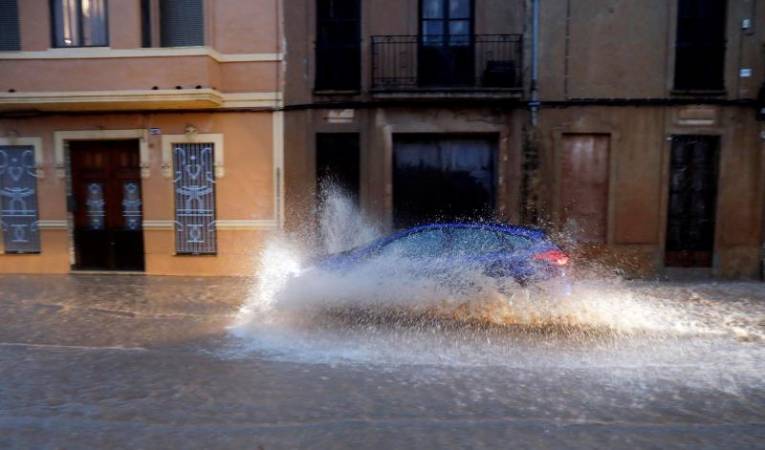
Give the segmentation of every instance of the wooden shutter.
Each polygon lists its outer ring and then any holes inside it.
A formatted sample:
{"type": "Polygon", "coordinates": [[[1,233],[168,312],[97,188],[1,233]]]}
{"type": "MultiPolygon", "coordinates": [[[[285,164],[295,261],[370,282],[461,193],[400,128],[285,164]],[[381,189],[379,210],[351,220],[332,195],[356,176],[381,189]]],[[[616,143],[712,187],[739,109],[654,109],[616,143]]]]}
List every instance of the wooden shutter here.
{"type": "Polygon", "coordinates": [[[0,0],[0,51],[15,51],[20,50],[20,41],[19,20],[17,4],[17,0],[0,0]]]}
{"type": "Polygon", "coordinates": [[[204,25],[203,0],[160,0],[160,28],[161,46],[166,47],[196,46],[200,46],[204,45],[204,25]]]}

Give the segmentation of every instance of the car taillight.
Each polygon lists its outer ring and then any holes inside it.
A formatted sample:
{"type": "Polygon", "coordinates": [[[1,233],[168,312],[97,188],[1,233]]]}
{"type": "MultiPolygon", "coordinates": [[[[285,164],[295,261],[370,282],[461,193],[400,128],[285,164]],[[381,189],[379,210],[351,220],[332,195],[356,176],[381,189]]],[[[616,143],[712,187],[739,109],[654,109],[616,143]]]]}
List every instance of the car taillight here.
{"type": "Polygon", "coordinates": [[[567,264],[570,258],[563,252],[559,250],[550,250],[534,255],[534,259],[544,261],[554,265],[562,266],[567,264]]]}

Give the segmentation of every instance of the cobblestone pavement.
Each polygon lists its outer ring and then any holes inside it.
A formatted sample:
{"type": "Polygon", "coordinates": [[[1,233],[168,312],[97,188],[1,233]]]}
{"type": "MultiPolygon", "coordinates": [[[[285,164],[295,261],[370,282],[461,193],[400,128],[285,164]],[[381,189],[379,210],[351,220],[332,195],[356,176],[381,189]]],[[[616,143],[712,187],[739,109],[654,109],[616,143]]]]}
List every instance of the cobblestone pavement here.
{"type": "Polygon", "coordinates": [[[332,330],[334,341],[325,334],[284,335],[281,347],[232,336],[228,330],[251,287],[252,279],[190,277],[82,276],[0,276],[0,448],[556,448],[765,448],[765,353],[761,331],[765,326],[765,287],[758,283],[634,284],[635,293],[686,302],[700,321],[720,322],[720,333],[690,333],[674,336],[551,336],[542,332],[521,337],[496,331],[473,331],[468,343],[437,327],[413,330],[363,328],[332,330]],[[353,351],[374,348],[386,357],[357,359],[353,351]],[[427,364],[417,364],[417,354],[432,357],[427,364]],[[394,364],[398,354],[405,363],[394,364]]]}

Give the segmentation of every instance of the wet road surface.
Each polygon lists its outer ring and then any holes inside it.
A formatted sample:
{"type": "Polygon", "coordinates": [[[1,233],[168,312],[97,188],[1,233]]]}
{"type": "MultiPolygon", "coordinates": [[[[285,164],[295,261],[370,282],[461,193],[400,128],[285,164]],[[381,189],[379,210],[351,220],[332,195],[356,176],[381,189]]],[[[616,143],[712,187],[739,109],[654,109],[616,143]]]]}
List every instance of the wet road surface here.
{"type": "Polygon", "coordinates": [[[251,288],[248,280],[117,276],[2,276],[0,288],[0,448],[513,448],[765,448],[765,287],[757,283],[635,284],[638,292],[686,303],[700,321],[721,321],[720,333],[692,333],[676,336],[602,336],[513,333],[494,329],[465,332],[433,328],[346,328],[273,336],[273,343],[256,333],[252,339],[232,336],[228,329],[251,288]]]}

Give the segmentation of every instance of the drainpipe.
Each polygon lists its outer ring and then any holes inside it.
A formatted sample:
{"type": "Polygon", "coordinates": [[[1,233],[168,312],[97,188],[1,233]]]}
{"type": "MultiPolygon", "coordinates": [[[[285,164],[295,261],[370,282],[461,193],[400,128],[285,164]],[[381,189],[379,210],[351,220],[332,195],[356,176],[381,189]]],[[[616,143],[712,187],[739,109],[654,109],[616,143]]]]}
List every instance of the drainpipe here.
{"type": "Polygon", "coordinates": [[[538,115],[540,103],[538,96],[538,54],[539,32],[539,0],[532,0],[532,24],[531,67],[530,96],[529,106],[531,117],[531,121],[532,127],[536,128],[538,124],[538,115]]]}

